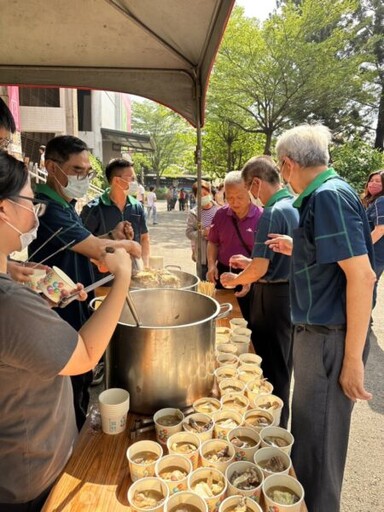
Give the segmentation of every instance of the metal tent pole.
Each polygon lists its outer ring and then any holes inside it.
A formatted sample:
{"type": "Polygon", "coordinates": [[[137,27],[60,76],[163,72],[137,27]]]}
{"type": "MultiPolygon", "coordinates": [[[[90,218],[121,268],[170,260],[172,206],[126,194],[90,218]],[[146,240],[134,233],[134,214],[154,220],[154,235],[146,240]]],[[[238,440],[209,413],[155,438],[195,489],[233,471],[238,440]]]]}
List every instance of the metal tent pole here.
{"type": "Polygon", "coordinates": [[[196,140],[197,138],[195,161],[196,159],[197,171],[197,219],[198,229],[197,246],[196,257],[197,273],[200,277],[202,270],[202,236],[201,213],[201,193],[202,171],[202,145],[201,122],[201,92],[198,80],[196,82],[196,140]]]}

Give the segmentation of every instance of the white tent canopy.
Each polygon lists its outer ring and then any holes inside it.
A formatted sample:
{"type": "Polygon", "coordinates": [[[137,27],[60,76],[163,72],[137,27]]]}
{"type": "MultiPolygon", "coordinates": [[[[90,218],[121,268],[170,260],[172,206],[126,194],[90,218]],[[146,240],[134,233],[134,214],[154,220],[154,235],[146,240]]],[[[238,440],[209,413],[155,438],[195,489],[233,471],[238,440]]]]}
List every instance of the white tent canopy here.
{"type": "Polygon", "coordinates": [[[15,0],[11,2],[3,2],[0,9],[0,84],[31,85],[87,88],[125,92],[146,97],[168,106],[179,113],[195,126],[202,124],[204,113],[204,99],[210,71],[227,21],[235,0],[49,0],[15,0]]]}

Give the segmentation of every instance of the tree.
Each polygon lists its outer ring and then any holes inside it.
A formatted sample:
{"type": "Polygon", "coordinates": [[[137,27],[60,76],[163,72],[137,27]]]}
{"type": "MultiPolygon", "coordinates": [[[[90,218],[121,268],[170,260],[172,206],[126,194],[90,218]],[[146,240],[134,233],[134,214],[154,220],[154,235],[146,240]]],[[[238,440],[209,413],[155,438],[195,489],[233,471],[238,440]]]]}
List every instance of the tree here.
{"type": "Polygon", "coordinates": [[[147,100],[140,102],[134,102],[132,106],[132,128],[134,132],[150,134],[155,144],[155,151],[139,157],[139,161],[135,156],[136,160],[156,174],[157,186],[160,186],[160,177],[171,167],[175,165],[180,165],[184,162],[193,160],[190,155],[194,152],[194,145],[192,141],[195,141],[194,130],[178,115],[163,106],[147,100]]]}
{"type": "Polygon", "coordinates": [[[345,125],[344,114],[349,112],[348,105],[359,100],[364,93],[362,80],[358,72],[363,57],[353,53],[349,54],[345,51],[355,30],[352,15],[356,7],[355,0],[303,0],[299,6],[292,2],[287,2],[261,26],[255,19],[244,18],[242,8],[235,9],[228,26],[211,81],[212,98],[221,97],[222,104],[226,105],[227,118],[246,132],[263,134],[265,140],[264,153],[270,154],[274,134],[291,125],[306,121],[325,120],[333,129],[345,125]],[[245,119],[239,122],[240,113],[245,113],[245,119]]]}

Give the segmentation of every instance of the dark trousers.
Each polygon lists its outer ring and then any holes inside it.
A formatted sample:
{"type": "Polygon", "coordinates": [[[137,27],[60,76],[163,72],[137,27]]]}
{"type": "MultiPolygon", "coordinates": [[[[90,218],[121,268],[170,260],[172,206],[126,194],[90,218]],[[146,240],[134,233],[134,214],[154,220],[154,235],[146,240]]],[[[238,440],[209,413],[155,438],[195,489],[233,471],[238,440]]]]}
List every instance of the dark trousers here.
{"type": "Polygon", "coordinates": [[[28,502],[20,504],[14,504],[0,503],[0,512],[40,512],[43,507],[46,500],[50,492],[53,484],[36,498],[28,502]]]}
{"type": "Polygon", "coordinates": [[[273,385],[275,394],[283,400],[284,404],[281,416],[280,425],[286,429],[289,417],[289,396],[292,371],[292,327],[290,317],[289,283],[263,284],[256,283],[251,286],[250,297],[250,318],[248,326],[252,331],[251,339],[256,353],[262,357],[261,365],[264,375],[273,385]]]}
{"type": "MultiPolygon", "coordinates": [[[[237,297],[237,301],[238,303],[243,317],[249,322],[250,308],[250,293],[249,293],[243,297],[237,297]]],[[[220,282],[220,275],[225,272],[229,272],[229,266],[227,266],[218,261],[217,263],[217,267],[219,275],[219,279],[216,283],[216,289],[224,289],[220,282]]],[[[234,273],[239,273],[243,270],[239,269],[232,269],[231,271],[234,273]]],[[[233,291],[240,291],[242,288],[242,286],[237,286],[233,291]]]]}
{"type": "MultiPolygon", "coordinates": [[[[338,512],[340,507],[340,497],[347,451],[353,402],[347,398],[338,382],[344,356],[345,330],[330,329],[325,326],[295,326],[293,353],[295,384],[292,406],[292,433],[296,439],[292,451],[292,461],[298,478],[305,490],[305,499],[309,512],[338,512]]],[[[365,362],[369,351],[369,337],[368,335],[364,353],[365,362]]]]}
{"type": "Polygon", "coordinates": [[[76,420],[77,427],[79,431],[80,431],[85,422],[88,407],[90,398],[89,388],[92,382],[93,373],[94,372],[90,371],[82,375],[71,376],[74,399],[74,404],[76,420]]]}

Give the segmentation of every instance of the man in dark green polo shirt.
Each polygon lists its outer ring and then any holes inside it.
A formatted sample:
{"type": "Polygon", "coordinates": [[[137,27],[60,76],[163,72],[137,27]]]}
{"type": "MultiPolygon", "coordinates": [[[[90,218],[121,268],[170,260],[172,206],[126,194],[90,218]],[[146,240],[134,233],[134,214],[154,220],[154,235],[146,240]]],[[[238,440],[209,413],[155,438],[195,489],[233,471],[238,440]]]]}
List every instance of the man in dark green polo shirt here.
{"type": "MultiPolygon", "coordinates": [[[[375,275],[372,269],[373,254],[370,230],[364,210],[355,191],[330,168],[328,147],[331,137],[328,129],[320,125],[303,125],[285,132],[278,140],[276,149],[283,177],[299,195],[294,204],[300,215],[299,228],[294,231],[291,271],[291,300],[292,320],[295,327],[293,356],[295,384],[292,406],[292,432],[295,438],[292,459],[298,477],[305,489],[306,501],[309,512],[338,512],[347,450],[352,409],[356,400],[368,400],[373,397],[364,387],[364,365],[369,351],[369,330],[375,275]]],[[[268,245],[274,250],[288,253],[286,238],[276,237],[268,245]]]]}
{"type": "MultiPolygon", "coordinates": [[[[289,397],[292,368],[292,330],[290,314],[289,283],[290,257],[273,252],[265,243],[270,233],[279,233],[291,236],[293,231],[298,225],[298,212],[292,205],[293,197],[286,188],[282,186],[279,172],[272,159],[265,157],[254,157],[246,163],[242,171],[242,175],[246,186],[255,198],[259,199],[265,206],[259,225],[256,231],[252,259],[239,255],[234,255],[230,261],[233,268],[246,268],[233,280],[234,284],[247,285],[254,283],[251,289],[250,315],[249,326],[252,331],[252,340],[256,353],[262,357],[263,374],[274,385],[274,393],[284,401],[280,424],[283,428],[287,426],[289,415],[289,397]]],[[[222,278],[223,285],[228,283],[222,278]]]]}
{"type": "Polygon", "coordinates": [[[133,188],[133,184],[137,185],[133,164],[129,161],[125,159],[114,159],[107,165],[105,173],[109,187],[102,195],[88,203],[83,209],[81,213],[81,217],[85,226],[90,232],[96,236],[103,235],[113,230],[119,222],[124,221],[129,222],[133,230],[133,239],[141,245],[142,249],[142,258],[145,266],[149,266],[149,254],[150,250],[149,239],[149,235],[146,223],[144,209],[140,201],[134,198],[132,194],[133,188]]]}

